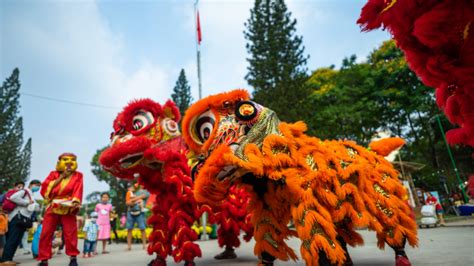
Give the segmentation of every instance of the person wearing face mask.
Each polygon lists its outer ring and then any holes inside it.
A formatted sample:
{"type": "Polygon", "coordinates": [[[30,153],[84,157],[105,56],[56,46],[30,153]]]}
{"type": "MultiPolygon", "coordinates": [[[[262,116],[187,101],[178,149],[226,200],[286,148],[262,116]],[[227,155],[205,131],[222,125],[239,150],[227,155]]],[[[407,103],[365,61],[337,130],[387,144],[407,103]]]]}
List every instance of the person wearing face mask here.
{"type": "Polygon", "coordinates": [[[106,191],[101,194],[101,201],[97,204],[95,208],[95,213],[96,211],[98,215],[97,222],[99,229],[98,240],[102,241],[102,254],[106,254],[110,253],[106,250],[107,241],[109,240],[111,231],[110,220],[110,214],[112,210],[112,206],[109,202],[110,196],[106,191]]]}
{"type": "Polygon", "coordinates": [[[23,236],[28,228],[31,228],[32,224],[32,217],[35,211],[39,211],[39,206],[33,198],[32,195],[33,191],[38,191],[38,190],[42,183],[38,180],[32,180],[27,188],[23,188],[19,189],[9,197],[9,200],[17,205],[9,215],[8,220],[8,233],[2,257],[0,261],[4,265],[9,265],[14,264],[13,258],[16,251],[21,242],[23,236]]]}
{"type": "Polygon", "coordinates": [[[39,266],[48,266],[48,261],[52,256],[52,242],[53,236],[58,225],[62,226],[63,233],[66,250],[66,253],[70,258],[69,266],[78,266],[77,256],[80,252],[77,247],[78,242],[76,216],[80,208],[83,194],[83,174],[77,170],[77,156],[71,153],[63,153],[58,158],[56,165],[56,170],[51,172],[43,183],[41,189],[41,194],[45,200],[46,210],[43,219],[43,226],[39,243],[39,251],[37,260],[40,261],[39,266]]]}
{"type": "Polygon", "coordinates": [[[85,233],[84,238],[84,243],[83,258],[88,258],[92,257],[95,249],[96,244],[99,231],[99,227],[97,223],[97,219],[98,215],[97,212],[92,212],[90,216],[91,217],[90,222],[86,223],[86,224],[83,229],[85,233]]]}

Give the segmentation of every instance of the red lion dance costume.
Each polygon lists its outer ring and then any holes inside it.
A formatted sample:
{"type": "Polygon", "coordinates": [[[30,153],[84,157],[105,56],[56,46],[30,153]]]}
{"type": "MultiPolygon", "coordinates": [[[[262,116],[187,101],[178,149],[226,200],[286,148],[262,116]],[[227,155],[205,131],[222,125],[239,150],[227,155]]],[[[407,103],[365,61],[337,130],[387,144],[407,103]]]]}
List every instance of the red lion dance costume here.
{"type": "Polygon", "coordinates": [[[451,144],[464,144],[474,147],[474,0],[370,0],[364,7],[358,22],[367,31],[382,27],[387,28],[392,34],[398,45],[404,52],[408,63],[413,70],[427,86],[436,88],[436,101],[451,122],[461,127],[447,132],[446,137],[451,144]]]}
{"type": "Polygon", "coordinates": [[[198,201],[213,204],[223,201],[232,185],[241,185],[251,193],[250,207],[256,242],[254,252],[261,260],[260,265],[272,265],[275,258],[283,260],[296,259],[296,253],[284,242],[289,236],[298,236],[302,241],[300,252],[307,265],[352,264],[346,248],[346,243],[355,246],[363,243],[361,236],[355,231],[355,227],[367,227],[377,233],[378,247],[383,248],[386,243],[395,249],[397,265],[410,265],[404,250],[405,240],[412,246],[418,245],[416,223],[410,216],[410,209],[403,199],[407,192],[397,178],[398,172],[379,153],[387,154],[403,144],[403,140],[395,138],[371,144],[371,151],[350,141],[325,141],[305,135],[306,126],[302,121],[294,124],[281,123],[273,111],[250,101],[247,91],[237,90],[204,98],[190,107],[183,120],[183,134],[186,142],[196,155],[203,157],[195,183],[195,196],[198,201]],[[291,219],[294,223],[296,231],[287,228],[291,219]],[[198,121],[209,121],[204,124],[198,121]]]}
{"type": "MultiPolygon", "coordinates": [[[[193,182],[190,176],[190,169],[187,164],[186,149],[178,128],[178,124],[180,117],[179,111],[173,102],[169,101],[163,106],[149,99],[143,99],[131,103],[118,115],[113,124],[114,130],[111,137],[111,146],[100,155],[100,162],[107,171],[120,178],[131,179],[138,176],[138,180],[147,190],[156,195],[155,204],[152,210],[153,214],[147,222],[153,226],[153,231],[149,238],[148,254],[156,253],[157,257],[149,264],[155,266],[166,265],[166,259],[168,255],[172,255],[176,262],[184,261],[186,265],[195,265],[194,259],[201,256],[201,250],[195,242],[198,234],[190,228],[204,211],[210,212],[213,219],[211,209],[206,205],[198,206],[193,193],[193,182]]],[[[235,206],[227,201],[232,206],[216,214],[217,218],[222,217],[218,214],[223,212],[227,219],[222,219],[219,243],[230,248],[239,246],[238,236],[241,228],[246,228],[242,223],[246,218],[246,213],[230,208],[235,206]]],[[[245,208],[246,202],[239,201],[245,208]]]]}

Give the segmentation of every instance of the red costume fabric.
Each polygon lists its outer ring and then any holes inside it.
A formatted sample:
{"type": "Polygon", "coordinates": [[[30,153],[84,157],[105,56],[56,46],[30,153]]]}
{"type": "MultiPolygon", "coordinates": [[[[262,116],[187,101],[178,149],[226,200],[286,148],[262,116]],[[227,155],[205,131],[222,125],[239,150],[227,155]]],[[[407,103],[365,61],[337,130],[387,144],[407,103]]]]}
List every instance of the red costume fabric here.
{"type": "MultiPolygon", "coordinates": [[[[156,253],[157,257],[149,264],[155,266],[166,265],[166,259],[170,254],[176,262],[185,261],[185,265],[193,265],[195,257],[201,257],[200,247],[195,242],[198,236],[191,228],[194,222],[198,220],[204,211],[210,213],[210,220],[222,224],[218,236],[220,244],[236,248],[240,243],[238,237],[240,230],[247,219],[245,208],[248,200],[240,198],[245,195],[239,190],[234,191],[234,199],[222,205],[215,216],[209,206],[197,204],[193,191],[194,186],[186,154],[187,150],[178,128],[178,124],[180,117],[179,111],[173,102],[169,101],[163,106],[149,99],[142,99],[130,103],[115,119],[111,146],[102,153],[99,160],[106,170],[119,178],[130,179],[138,178],[138,182],[142,185],[156,197],[148,223],[152,226],[153,230],[149,238],[148,254],[156,253]]],[[[252,226],[243,228],[251,238],[252,226]]]]}
{"type": "Polygon", "coordinates": [[[411,69],[416,73],[427,86],[436,88],[436,102],[452,123],[457,124],[459,128],[449,130],[445,136],[450,144],[464,144],[474,147],[474,24],[474,1],[467,0],[369,0],[362,10],[358,23],[362,25],[363,30],[368,31],[382,27],[388,29],[392,34],[398,45],[404,52],[411,69]]]}
{"type": "Polygon", "coordinates": [[[60,200],[81,203],[83,192],[83,177],[82,173],[76,171],[68,178],[64,179],[53,188],[54,181],[60,177],[60,172],[53,170],[42,184],[41,190],[41,194],[46,201],[47,207],[42,224],[43,228],[41,233],[39,245],[38,261],[49,260],[52,255],[52,241],[54,233],[58,225],[62,225],[67,256],[76,256],[80,253],[77,247],[77,232],[76,215],[79,209],[75,207],[62,205],[58,203],[60,200]]]}
{"type": "Polygon", "coordinates": [[[229,247],[236,248],[240,246],[239,234],[242,230],[245,234],[242,238],[248,242],[253,236],[253,226],[251,222],[251,216],[247,209],[250,199],[250,194],[244,189],[233,185],[229,190],[227,198],[223,201],[221,205],[212,207],[213,214],[211,217],[210,221],[219,225],[219,228],[217,232],[218,236],[218,243],[220,247],[229,247]]]}

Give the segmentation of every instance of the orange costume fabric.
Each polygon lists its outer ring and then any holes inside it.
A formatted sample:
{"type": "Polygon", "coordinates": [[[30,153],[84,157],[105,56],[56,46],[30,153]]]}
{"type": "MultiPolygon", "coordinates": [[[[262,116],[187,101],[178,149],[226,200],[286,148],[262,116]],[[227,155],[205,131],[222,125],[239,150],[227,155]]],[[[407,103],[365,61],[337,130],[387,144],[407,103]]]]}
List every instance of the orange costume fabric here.
{"type": "MultiPolygon", "coordinates": [[[[374,151],[358,145],[351,141],[325,141],[305,135],[306,125],[302,122],[291,124],[280,122],[273,111],[250,101],[247,91],[238,90],[207,97],[189,108],[183,120],[183,134],[186,142],[195,154],[205,158],[195,181],[195,193],[197,201],[212,204],[221,203],[233,184],[247,188],[251,195],[249,206],[254,227],[255,246],[254,251],[259,257],[265,252],[280,260],[297,259],[297,255],[284,241],[293,235],[301,239],[301,254],[307,265],[318,265],[319,252],[324,251],[331,263],[341,265],[346,261],[346,255],[337,238],[341,238],[351,246],[363,244],[363,240],[354,228],[365,227],[376,232],[380,249],[387,243],[393,247],[403,247],[406,240],[413,246],[418,244],[416,223],[410,216],[410,210],[403,199],[406,191],[397,178],[398,173],[388,161],[374,151]],[[201,127],[200,120],[213,121],[205,130],[201,127]],[[291,229],[287,226],[292,219],[296,230],[291,229]],[[211,134],[201,134],[209,130],[211,134]]],[[[390,139],[372,145],[375,150],[385,146],[400,147],[395,143],[404,144],[398,139],[390,139]]]]}
{"type": "Polygon", "coordinates": [[[41,194],[46,201],[47,206],[43,221],[43,227],[40,238],[39,246],[38,261],[49,260],[52,255],[52,239],[55,231],[58,225],[62,225],[67,255],[72,257],[76,256],[80,253],[77,247],[77,230],[76,215],[79,209],[75,207],[64,206],[57,203],[58,200],[64,200],[76,202],[80,204],[82,200],[83,192],[83,174],[77,171],[73,172],[70,177],[63,180],[53,188],[54,181],[59,178],[60,172],[53,170],[42,184],[41,189],[41,194]]]}

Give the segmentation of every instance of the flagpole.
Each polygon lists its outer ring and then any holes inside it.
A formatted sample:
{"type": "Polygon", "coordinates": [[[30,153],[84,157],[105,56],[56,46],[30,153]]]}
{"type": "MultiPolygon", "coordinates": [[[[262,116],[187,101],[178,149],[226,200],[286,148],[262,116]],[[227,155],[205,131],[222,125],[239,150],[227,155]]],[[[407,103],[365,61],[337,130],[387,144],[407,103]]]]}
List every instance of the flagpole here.
{"type": "MultiPolygon", "coordinates": [[[[200,54],[200,27],[198,13],[197,7],[199,0],[195,0],[197,1],[194,4],[194,14],[196,29],[196,44],[197,60],[197,64],[198,86],[198,92],[199,100],[202,99],[202,92],[201,75],[200,54]]],[[[202,225],[203,231],[200,239],[204,241],[209,239],[209,237],[207,233],[207,213],[203,213],[202,218],[201,216],[202,221],[202,225]]]]}
{"type": "Polygon", "coordinates": [[[197,13],[198,15],[197,7],[199,0],[196,0],[195,4],[194,2],[194,15],[196,27],[196,43],[197,61],[197,65],[198,85],[198,92],[199,100],[202,99],[202,91],[201,76],[200,47],[198,28],[198,20],[197,13]]]}

